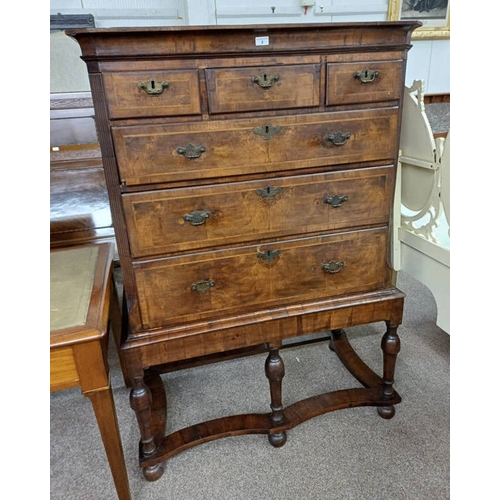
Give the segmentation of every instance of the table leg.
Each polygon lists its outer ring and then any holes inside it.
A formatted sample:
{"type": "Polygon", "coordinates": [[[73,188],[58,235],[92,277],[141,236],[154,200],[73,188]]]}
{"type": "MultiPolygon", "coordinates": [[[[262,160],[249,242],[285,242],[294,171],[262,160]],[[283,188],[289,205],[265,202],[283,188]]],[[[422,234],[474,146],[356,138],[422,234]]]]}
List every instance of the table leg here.
{"type": "MultiPolygon", "coordinates": [[[[397,355],[400,350],[400,340],[397,331],[398,325],[392,325],[390,322],[386,322],[387,326],[387,330],[382,339],[381,346],[383,353],[383,396],[388,399],[392,397],[394,393],[393,387],[396,361],[397,355]]],[[[379,414],[382,418],[389,419],[393,417],[395,413],[395,409],[393,405],[378,407],[377,410],[379,414]]]]}
{"type": "MultiPolygon", "coordinates": [[[[283,360],[279,354],[278,346],[270,345],[269,353],[265,363],[265,370],[266,376],[269,380],[271,397],[271,419],[274,424],[281,424],[284,420],[282,400],[282,380],[285,373],[283,360]]],[[[268,435],[269,441],[274,447],[282,447],[285,443],[287,438],[286,431],[268,435]]]]}
{"type": "MultiPolygon", "coordinates": [[[[137,374],[131,375],[132,383],[132,389],[130,395],[130,403],[131,407],[135,412],[139,426],[141,437],[141,454],[146,458],[153,456],[157,451],[157,444],[155,441],[155,435],[152,417],[152,396],[151,391],[144,378],[145,376],[143,369],[141,375],[137,374]]],[[[163,463],[159,463],[152,466],[143,467],[143,475],[149,481],[155,481],[161,477],[164,471],[163,463]]]]}
{"type": "Polygon", "coordinates": [[[119,500],[130,500],[131,497],[127,472],[123,454],[122,442],[120,437],[113,396],[110,387],[102,390],[87,392],[83,394],[88,397],[92,403],[98,425],[110,467],[119,500]]]}

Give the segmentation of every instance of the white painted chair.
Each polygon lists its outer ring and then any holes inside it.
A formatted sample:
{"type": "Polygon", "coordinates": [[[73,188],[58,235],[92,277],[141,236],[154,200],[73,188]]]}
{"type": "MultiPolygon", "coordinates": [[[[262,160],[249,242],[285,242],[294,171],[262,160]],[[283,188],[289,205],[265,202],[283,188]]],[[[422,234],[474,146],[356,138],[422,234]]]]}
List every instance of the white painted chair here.
{"type": "Polygon", "coordinates": [[[425,110],[423,84],[422,80],[415,80],[410,88],[405,88],[396,191],[393,230],[393,241],[392,264],[396,271],[404,271],[428,287],[433,294],[437,305],[437,325],[450,334],[450,132],[446,138],[434,138],[425,110]]]}

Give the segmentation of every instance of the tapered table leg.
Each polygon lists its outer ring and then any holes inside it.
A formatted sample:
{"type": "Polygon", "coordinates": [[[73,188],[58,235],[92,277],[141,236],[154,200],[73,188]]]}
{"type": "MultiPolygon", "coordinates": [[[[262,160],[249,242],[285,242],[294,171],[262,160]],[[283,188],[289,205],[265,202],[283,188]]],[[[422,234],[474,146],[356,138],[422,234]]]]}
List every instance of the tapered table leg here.
{"type": "Polygon", "coordinates": [[[131,497],[126,467],[124,462],[122,444],[119,432],[113,396],[110,388],[85,393],[92,403],[94,411],[112,474],[119,500],[130,500],[131,497]]]}

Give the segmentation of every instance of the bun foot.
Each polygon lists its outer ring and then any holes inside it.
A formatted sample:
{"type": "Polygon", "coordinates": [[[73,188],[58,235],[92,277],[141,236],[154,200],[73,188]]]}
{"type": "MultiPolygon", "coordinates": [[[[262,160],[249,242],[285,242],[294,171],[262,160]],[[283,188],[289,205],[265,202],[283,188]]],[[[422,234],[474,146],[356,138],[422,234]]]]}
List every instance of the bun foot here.
{"type": "Polygon", "coordinates": [[[277,448],[282,446],[286,443],[287,437],[287,436],[286,432],[278,432],[280,433],[270,434],[268,436],[269,441],[272,446],[277,448]]]}
{"type": "Polygon", "coordinates": [[[145,479],[151,482],[158,480],[163,474],[164,472],[164,463],[160,463],[153,466],[145,467],[143,470],[143,475],[145,479]]]}
{"type": "Polygon", "coordinates": [[[385,419],[391,419],[395,414],[395,410],[394,406],[387,406],[385,407],[377,407],[377,411],[380,416],[385,419]]]}

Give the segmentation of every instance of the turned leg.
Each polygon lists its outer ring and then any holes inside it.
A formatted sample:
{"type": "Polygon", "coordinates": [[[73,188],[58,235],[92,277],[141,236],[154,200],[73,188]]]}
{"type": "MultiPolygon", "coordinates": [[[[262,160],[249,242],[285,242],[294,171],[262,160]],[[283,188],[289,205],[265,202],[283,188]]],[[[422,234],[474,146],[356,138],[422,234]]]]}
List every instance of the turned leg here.
{"type": "MultiPolygon", "coordinates": [[[[270,384],[271,402],[271,419],[274,424],[278,425],[284,422],[282,399],[282,380],[285,374],[284,367],[284,363],[282,359],[279,355],[278,345],[269,345],[269,353],[265,363],[265,372],[270,384]]],[[[286,432],[283,431],[268,435],[269,441],[274,447],[279,447],[284,445],[287,439],[286,432]]]]}
{"type": "MultiPolygon", "coordinates": [[[[145,457],[153,456],[157,449],[154,438],[151,410],[152,401],[151,392],[144,380],[144,371],[141,375],[133,375],[131,378],[132,389],[130,395],[130,402],[131,408],[135,411],[140,430],[141,437],[142,453],[145,457]]],[[[143,468],[143,475],[149,481],[154,481],[160,478],[164,471],[163,463],[160,463],[155,465],[143,468]]]]}
{"type": "MultiPolygon", "coordinates": [[[[395,368],[397,355],[400,350],[400,340],[397,334],[397,326],[392,325],[387,321],[387,330],[382,339],[381,346],[383,353],[383,387],[382,389],[383,397],[389,399],[394,395],[394,391],[393,387],[395,368]]],[[[393,405],[378,407],[377,410],[379,414],[382,418],[389,419],[393,417],[395,413],[395,410],[393,405]]]]}

